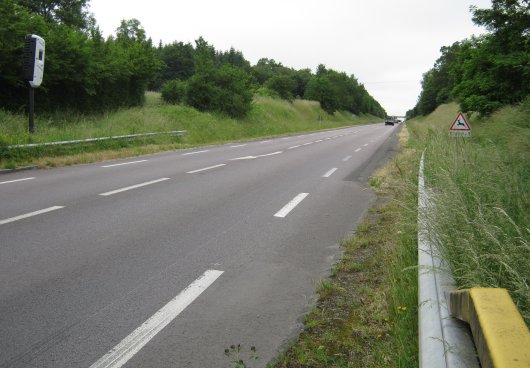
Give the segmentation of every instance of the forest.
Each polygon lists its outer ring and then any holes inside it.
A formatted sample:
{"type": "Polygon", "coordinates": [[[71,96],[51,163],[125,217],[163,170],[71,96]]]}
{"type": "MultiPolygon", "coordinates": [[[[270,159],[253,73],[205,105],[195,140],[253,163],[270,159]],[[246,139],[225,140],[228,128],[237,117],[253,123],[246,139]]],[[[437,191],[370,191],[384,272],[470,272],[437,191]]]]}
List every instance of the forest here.
{"type": "Polygon", "coordinates": [[[168,103],[182,103],[202,111],[219,112],[235,118],[243,117],[250,111],[254,95],[265,95],[292,101],[295,97],[318,101],[326,112],[348,111],[355,115],[363,113],[383,117],[387,113],[354,76],[319,65],[314,73],[311,69],[294,70],[272,59],[262,58],[254,66],[237,50],[220,51],[201,37],[192,44],[176,41],[154,45],[137,19],[122,20],[114,35],[104,38],[93,15],[88,10],[90,0],[1,0],[0,5],[0,108],[16,112],[26,111],[28,87],[22,76],[22,66],[24,39],[27,34],[37,34],[46,40],[44,81],[38,92],[37,112],[69,110],[85,113],[103,112],[123,107],[142,106],[146,90],[161,91],[163,99],[168,103]]]}
{"type": "Polygon", "coordinates": [[[530,2],[526,0],[492,0],[492,9],[471,8],[473,23],[486,28],[488,32],[484,35],[463,40],[441,48],[441,55],[432,68],[423,75],[422,90],[415,107],[407,112],[408,117],[429,114],[442,104],[452,101],[458,102],[464,112],[477,112],[481,115],[488,115],[503,106],[521,102],[528,96],[530,87],[530,2]]]}

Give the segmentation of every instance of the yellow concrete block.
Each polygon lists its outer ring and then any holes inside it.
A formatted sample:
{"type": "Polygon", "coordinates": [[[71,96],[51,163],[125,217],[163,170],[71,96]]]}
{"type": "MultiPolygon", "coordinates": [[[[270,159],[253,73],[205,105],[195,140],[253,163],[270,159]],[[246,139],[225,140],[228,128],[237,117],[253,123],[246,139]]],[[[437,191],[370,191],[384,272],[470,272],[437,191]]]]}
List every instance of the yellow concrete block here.
{"type": "Polygon", "coordinates": [[[451,292],[449,301],[451,314],[459,319],[469,322],[482,368],[530,368],[530,333],[521,315],[506,290],[498,288],[473,288],[466,290],[451,292]]]}

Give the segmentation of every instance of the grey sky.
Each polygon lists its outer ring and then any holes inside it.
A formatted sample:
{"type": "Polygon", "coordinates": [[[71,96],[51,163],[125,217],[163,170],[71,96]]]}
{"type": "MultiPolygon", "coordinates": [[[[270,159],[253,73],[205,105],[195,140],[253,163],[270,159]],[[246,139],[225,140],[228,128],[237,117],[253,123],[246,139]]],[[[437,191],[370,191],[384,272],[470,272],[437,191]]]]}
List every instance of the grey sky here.
{"type": "Polygon", "coordinates": [[[469,8],[473,4],[481,8],[491,8],[491,0],[404,0],[400,1],[384,0],[329,0],[325,1],[277,0],[259,1],[245,0],[205,0],[179,1],[157,0],[140,1],[136,0],[90,0],[90,8],[105,36],[112,35],[122,19],[137,18],[156,45],[161,40],[165,44],[175,41],[192,42],[202,36],[218,50],[227,50],[232,47],[243,52],[244,56],[254,65],[260,58],[267,57],[295,69],[308,68],[314,70],[321,63],[332,69],[354,75],[391,115],[402,115],[414,106],[421,89],[422,74],[432,67],[439,54],[440,47],[486,32],[472,23],[469,8]]]}

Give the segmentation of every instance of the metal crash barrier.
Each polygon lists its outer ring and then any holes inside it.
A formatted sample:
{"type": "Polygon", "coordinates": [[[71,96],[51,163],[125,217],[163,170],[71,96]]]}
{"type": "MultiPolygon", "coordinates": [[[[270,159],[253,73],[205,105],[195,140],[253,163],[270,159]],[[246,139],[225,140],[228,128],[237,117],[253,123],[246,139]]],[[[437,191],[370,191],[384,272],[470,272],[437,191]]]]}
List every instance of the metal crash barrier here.
{"type": "Polygon", "coordinates": [[[418,286],[419,368],[530,368],[530,334],[522,317],[505,289],[487,288],[474,288],[467,290],[455,291],[456,287],[448,265],[441,256],[436,246],[436,236],[429,227],[429,221],[433,220],[433,204],[424,181],[424,155],[421,157],[418,184],[418,286]]]}

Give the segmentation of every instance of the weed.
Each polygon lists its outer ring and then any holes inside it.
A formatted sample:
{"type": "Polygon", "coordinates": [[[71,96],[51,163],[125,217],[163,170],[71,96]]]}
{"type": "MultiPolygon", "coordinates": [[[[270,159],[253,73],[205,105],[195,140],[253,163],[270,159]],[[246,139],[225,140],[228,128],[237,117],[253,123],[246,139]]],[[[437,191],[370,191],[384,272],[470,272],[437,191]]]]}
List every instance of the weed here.
{"type": "Polygon", "coordinates": [[[230,364],[232,368],[251,368],[243,361],[243,355],[248,355],[248,359],[250,362],[255,361],[259,359],[259,357],[256,353],[256,347],[252,345],[247,354],[243,354],[242,348],[240,344],[236,345],[232,345],[224,350],[224,355],[230,359],[230,364]]]}

